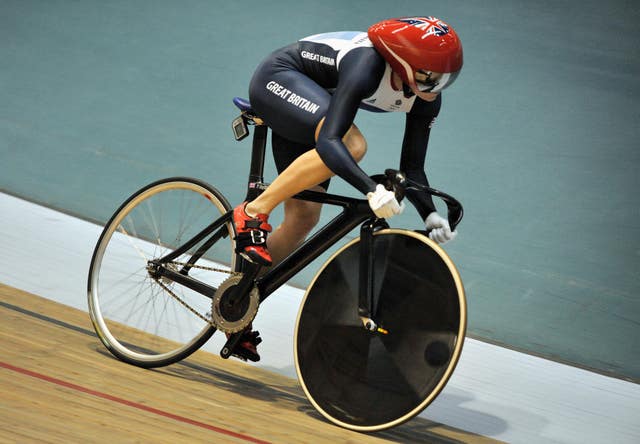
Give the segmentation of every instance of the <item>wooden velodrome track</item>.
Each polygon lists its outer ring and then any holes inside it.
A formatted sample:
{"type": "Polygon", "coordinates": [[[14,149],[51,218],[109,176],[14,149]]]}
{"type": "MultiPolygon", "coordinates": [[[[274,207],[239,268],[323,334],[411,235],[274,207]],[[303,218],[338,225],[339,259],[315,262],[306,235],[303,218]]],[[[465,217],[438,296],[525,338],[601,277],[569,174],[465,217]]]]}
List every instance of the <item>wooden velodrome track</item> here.
{"type": "Polygon", "coordinates": [[[0,284],[0,339],[2,353],[0,359],[0,442],[107,442],[111,443],[132,442],[293,442],[338,442],[368,443],[380,442],[479,443],[495,441],[419,418],[391,430],[370,434],[352,432],[330,424],[313,409],[296,381],[234,360],[225,361],[215,355],[200,351],[181,363],[154,370],[146,370],[122,363],[110,355],[94,333],[87,313],[0,284]]]}

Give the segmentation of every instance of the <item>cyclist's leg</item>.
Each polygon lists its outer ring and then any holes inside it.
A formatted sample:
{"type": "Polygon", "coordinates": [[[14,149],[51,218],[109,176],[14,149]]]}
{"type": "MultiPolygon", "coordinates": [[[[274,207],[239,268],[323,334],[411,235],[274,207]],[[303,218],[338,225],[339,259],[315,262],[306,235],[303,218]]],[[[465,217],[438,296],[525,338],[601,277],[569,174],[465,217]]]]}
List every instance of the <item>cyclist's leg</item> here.
{"type": "MultiPolygon", "coordinates": [[[[292,198],[284,201],[284,222],[271,233],[267,243],[272,259],[272,264],[277,264],[301,244],[318,222],[321,209],[321,204],[292,198]]],[[[273,156],[278,173],[282,172],[301,155],[310,150],[314,149],[313,145],[293,141],[282,136],[273,130],[271,140],[273,156]]],[[[330,179],[309,189],[318,192],[324,192],[329,188],[330,179]]],[[[264,268],[262,274],[268,271],[264,268]]]]}
{"type": "MultiPolygon", "coordinates": [[[[284,219],[281,225],[278,226],[269,237],[268,244],[268,249],[271,254],[274,265],[280,262],[298,246],[303,242],[309,233],[318,223],[322,205],[318,203],[294,199],[287,199],[284,203],[284,219]]],[[[322,192],[327,191],[321,185],[310,188],[314,191],[322,192]]]]}
{"type": "MultiPolygon", "coordinates": [[[[288,168],[284,170],[258,198],[247,205],[246,209],[249,215],[262,214],[269,214],[277,205],[296,194],[312,187],[332,177],[334,173],[327,167],[314,148],[298,157],[288,168]]],[[[343,139],[345,144],[356,161],[360,161],[366,152],[366,141],[356,125],[352,125],[343,139]]],[[[317,126],[317,133],[323,122],[322,120],[317,126]]]]}
{"type": "MultiPolygon", "coordinates": [[[[321,159],[314,147],[316,139],[329,106],[331,96],[327,91],[305,75],[292,68],[287,68],[268,59],[260,65],[254,76],[250,86],[250,98],[252,105],[261,117],[267,122],[274,132],[293,142],[306,145],[309,149],[293,161],[258,198],[238,210],[236,219],[250,231],[249,224],[271,229],[266,223],[267,217],[276,206],[300,192],[322,183],[334,175],[321,159]],[[286,99],[294,96],[305,100],[316,106],[304,109],[286,99]],[[251,218],[257,218],[252,222],[245,222],[251,218]]],[[[349,129],[344,139],[353,156],[358,160],[363,156],[366,149],[366,141],[355,125],[349,129]]],[[[267,265],[272,264],[272,258],[262,243],[258,243],[247,247],[242,247],[244,255],[249,255],[252,260],[267,265]]],[[[240,234],[244,229],[236,224],[236,228],[240,234]]],[[[267,230],[263,230],[258,237],[262,239],[267,230]]]]}

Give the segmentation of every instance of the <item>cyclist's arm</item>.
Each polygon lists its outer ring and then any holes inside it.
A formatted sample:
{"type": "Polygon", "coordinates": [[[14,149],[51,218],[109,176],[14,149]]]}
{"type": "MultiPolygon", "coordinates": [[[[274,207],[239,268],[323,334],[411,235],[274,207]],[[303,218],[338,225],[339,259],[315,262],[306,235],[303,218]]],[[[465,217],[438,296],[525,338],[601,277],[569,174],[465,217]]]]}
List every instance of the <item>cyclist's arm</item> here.
{"type": "Polygon", "coordinates": [[[364,194],[375,190],[376,184],[357,164],[342,141],[343,137],[352,125],[359,106],[362,100],[372,94],[377,87],[384,71],[385,65],[384,60],[371,48],[358,48],[350,52],[342,59],[338,83],[333,95],[326,117],[318,138],[316,148],[321,158],[330,170],[345,180],[364,194]]]}
{"type": "MultiPolygon", "coordinates": [[[[417,99],[413,108],[406,116],[405,132],[403,141],[400,168],[409,178],[423,185],[429,185],[424,167],[431,127],[440,110],[441,102],[441,95],[433,102],[427,102],[417,99]]],[[[436,211],[432,196],[425,193],[408,190],[407,197],[416,208],[424,221],[431,212],[436,211]]]]}

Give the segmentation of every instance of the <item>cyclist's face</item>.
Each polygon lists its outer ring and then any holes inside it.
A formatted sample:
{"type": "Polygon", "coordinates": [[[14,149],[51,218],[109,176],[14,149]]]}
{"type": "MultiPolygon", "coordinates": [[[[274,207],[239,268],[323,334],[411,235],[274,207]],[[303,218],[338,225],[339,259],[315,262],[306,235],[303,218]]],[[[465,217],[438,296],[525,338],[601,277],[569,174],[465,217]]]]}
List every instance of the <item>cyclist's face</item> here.
{"type": "MultiPolygon", "coordinates": [[[[437,97],[439,93],[424,92],[418,89],[420,85],[418,82],[418,88],[411,85],[411,89],[413,93],[422,99],[430,102],[434,101],[437,97]]],[[[401,77],[397,73],[393,72],[392,79],[394,86],[398,90],[402,88],[402,81],[401,77]]]]}
{"type": "Polygon", "coordinates": [[[414,72],[414,76],[418,89],[423,92],[439,92],[440,88],[439,87],[440,82],[443,80],[443,74],[429,71],[418,70],[414,72]]]}
{"type": "Polygon", "coordinates": [[[441,73],[429,72],[419,70],[414,72],[414,78],[416,82],[416,87],[412,89],[415,94],[422,99],[430,102],[436,99],[440,89],[438,85],[443,75],[441,73]],[[437,92],[430,92],[435,88],[437,92]]]}

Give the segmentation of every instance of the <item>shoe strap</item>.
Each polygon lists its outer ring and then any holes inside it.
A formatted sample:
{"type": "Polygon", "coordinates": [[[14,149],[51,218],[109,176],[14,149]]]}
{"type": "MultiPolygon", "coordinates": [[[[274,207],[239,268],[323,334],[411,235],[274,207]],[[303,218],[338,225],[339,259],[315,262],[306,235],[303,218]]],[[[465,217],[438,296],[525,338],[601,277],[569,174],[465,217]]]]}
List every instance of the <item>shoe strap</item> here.
{"type": "Polygon", "coordinates": [[[267,223],[267,215],[260,214],[258,217],[250,219],[244,221],[244,228],[257,229],[270,233],[272,230],[272,226],[267,223]],[[265,216],[262,218],[259,216],[265,216]]]}

